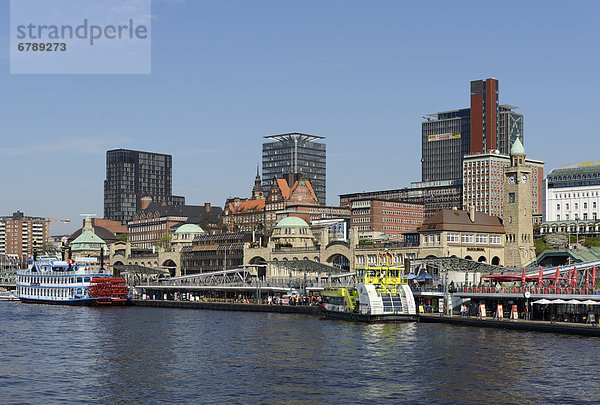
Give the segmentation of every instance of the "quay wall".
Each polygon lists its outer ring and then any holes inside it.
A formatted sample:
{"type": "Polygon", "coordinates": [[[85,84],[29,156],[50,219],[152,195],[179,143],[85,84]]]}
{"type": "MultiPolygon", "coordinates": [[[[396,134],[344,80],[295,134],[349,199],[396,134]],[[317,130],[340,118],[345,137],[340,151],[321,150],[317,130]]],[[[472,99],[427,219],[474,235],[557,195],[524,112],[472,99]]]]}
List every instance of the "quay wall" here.
{"type": "Polygon", "coordinates": [[[283,313],[289,313],[315,315],[320,315],[318,307],[314,306],[271,305],[263,304],[230,303],[226,302],[183,301],[167,300],[143,300],[135,299],[131,301],[132,305],[139,306],[154,307],[177,308],[198,309],[230,311],[260,312],[283,313]]]}
{"type": "Polygon", "coordinates": [[[434,323],[445,323],[460,326],[480,327],[510,330],[532,331],[589,336],[600,336],[600,327],[595,327],[591,325],[563,322],[554,323],[546,321],[512,320],[482,319],[471,317],[450,316],[434,314],[419,314],[419,322],[434,323]]]}

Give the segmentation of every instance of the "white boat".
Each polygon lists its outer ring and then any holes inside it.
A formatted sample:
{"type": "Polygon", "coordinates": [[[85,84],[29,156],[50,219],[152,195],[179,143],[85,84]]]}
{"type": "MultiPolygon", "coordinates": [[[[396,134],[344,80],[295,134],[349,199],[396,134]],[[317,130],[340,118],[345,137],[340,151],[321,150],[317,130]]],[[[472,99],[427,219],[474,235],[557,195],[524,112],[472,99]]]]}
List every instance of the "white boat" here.
{"type": "Polygon", "coordinates": [[[12,291],[9,291],[5,289],[0,289],[0,301],[19,301],[19,298],[14,295],[12,291]]]}
{"type": "Polygon", "coordinates": [[[415,301],[402,267],[383,267],[362,268],[356,270],[356,286],[352,288],[326,288],[321,294],[323,301],[320,305],[322,313],[328,318],[341,319],[366,322],[393,322],[414,321],[418,319],[415,301]]]}
{"type": "Polygon", "coordinates": [[[109,271],[101,269],[93,269],[88,265],[77,264],[71,261],[64,261],[52,259],[41,259],[36,261],[26,270],[17,272],[16,295],[23,303],[39,303],[73,305],[121,304],[129,302],[130,298],[125,280],[119,277],[113,278],[109,271]]]}

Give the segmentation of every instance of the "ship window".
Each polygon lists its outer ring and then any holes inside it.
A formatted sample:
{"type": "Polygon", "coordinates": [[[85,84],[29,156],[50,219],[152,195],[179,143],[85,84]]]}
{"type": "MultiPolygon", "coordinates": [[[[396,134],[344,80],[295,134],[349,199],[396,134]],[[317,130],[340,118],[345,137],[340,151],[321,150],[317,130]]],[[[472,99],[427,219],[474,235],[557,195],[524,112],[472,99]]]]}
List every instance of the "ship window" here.
{"type": "Polygon", "coordinates": [[[84,280],[84,282],[89,282],[90,281],[90,277],[85,277],[84,280]]]}
{"type": "Polygon", "coordinates": [[[77,283],[81,283],[82,281],[82,277],[77,277],[76,281],[77,283]]]}

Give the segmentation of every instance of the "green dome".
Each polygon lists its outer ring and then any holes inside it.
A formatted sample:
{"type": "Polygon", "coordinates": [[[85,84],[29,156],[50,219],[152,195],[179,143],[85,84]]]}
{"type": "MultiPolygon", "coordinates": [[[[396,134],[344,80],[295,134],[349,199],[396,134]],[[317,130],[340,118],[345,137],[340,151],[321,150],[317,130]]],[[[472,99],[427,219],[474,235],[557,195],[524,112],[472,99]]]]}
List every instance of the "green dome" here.
{"type": "Polygon", "coordinates": [[[86,230],[79,236],[71,242],[72,249],[73,251],[90,250],[99,250],[103,247],[106,248],[106,242],[92,232],[86,230]]]}
{"type": "Polygon", "coordinates": [[[277,223],[276,228],[308,228],[309,226],[303,219],[296,217],[291,216],[289,217],[284,218],[277,223]]]}
{"type": "Polygon", "coordinates": [[[179,234],[183,234],[183,233],[187,234],[196,233],[204,233],[203,229],[199,226],[195,224],[185,224],[176,229],[177,230],[173,233],[179,234]]]}
{"type": "Polygon", "coordinates": [[[525,150],[523,145],[519,138],[517,138],[514,143],[510,151],[510,155],[525,155],[525,150]]]}

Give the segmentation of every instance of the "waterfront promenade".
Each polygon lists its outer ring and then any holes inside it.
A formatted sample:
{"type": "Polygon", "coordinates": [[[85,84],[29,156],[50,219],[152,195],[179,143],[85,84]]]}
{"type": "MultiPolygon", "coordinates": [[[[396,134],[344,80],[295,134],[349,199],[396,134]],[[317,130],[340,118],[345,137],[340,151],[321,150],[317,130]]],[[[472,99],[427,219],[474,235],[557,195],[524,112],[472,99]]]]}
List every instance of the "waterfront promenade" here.
{"type": "Polygon", "coordinates": [[[132,304],[136,306],[175,308],[198,309],[226,311],[255,312],[288,313],[292,313],[314,315],[319,315],[320,312],[317,306],[295,305],[262,304],[246,303],[223,302],[203,301],[164,300],[151,300],[133,299],[132,304]]]}

